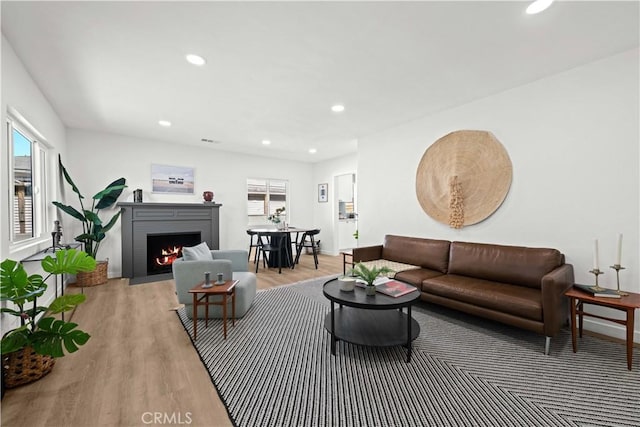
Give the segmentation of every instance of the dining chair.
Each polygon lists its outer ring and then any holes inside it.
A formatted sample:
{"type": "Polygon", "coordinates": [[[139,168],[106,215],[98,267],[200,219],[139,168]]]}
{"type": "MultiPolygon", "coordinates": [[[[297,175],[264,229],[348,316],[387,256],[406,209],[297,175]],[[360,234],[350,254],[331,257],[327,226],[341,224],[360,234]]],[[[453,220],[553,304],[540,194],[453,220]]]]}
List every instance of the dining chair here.
{"type": "Polygon", "coordinates": [[[257,261],[258,253],[260,246],[259,242],[258,233],[254,231],[250,230],[246,230],[246,231],[250,238],[250,243],[247,262],[248,261],[249,261],[252,250],[255,248],[254,261],[255,264],[257,261]],[[254,237],[256,238],[256,242],[254,244],[254,237]]]}
{"type": "Polygon", "coordinates": [[[266,268],[266,265],[273,266],[278,266],[279,270],[279,274],[281,274],[283,263],[283,261],[291,259],[289,248],[289,233],[285,232],[258,232],[258,240],[260,247],[258,250],[258,257],[256,261],[256,274],[258,270],[260,258],[260,254],[262,254],[263,262],[263,267],[266,268]],[[277,264],[273,257],[275,252],[277,255],[277,264]],[[269,257],[267,259],[267,252],[269,253],[269,257]]]}
{"type": "Polygon", "coordinates": [[[317,254],[319,241],[315,242],[315,237],[320,233],[320,229],[312,229],[314,230],[309,230],[304,233],[297,248],[296,258],[294,264],[300,263],[299,262],[300,255],[304,248],[311,248],[314,258],[315,268],[318,269],[318,259],[317,254]]]}

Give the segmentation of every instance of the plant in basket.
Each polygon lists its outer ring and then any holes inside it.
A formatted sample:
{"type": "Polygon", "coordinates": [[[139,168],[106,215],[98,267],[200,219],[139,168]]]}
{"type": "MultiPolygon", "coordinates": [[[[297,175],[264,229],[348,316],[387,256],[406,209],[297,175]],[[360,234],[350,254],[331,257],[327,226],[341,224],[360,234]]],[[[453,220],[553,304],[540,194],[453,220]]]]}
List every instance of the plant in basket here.
{"type": "Polygon", "coordinates": [[[86,299],[85,294],[69,294],[58,297],[47,307],[38,305],[38,298],[42,297],[47,288],[46,280],[52,275],[63,274],[75,274],[79,272],[94,270],[96,261],[84,252],[73,249],[66,249],[55,252],[41,261],[42,269],[49,274],[44,278],[38,274],[28,275],[22,264],[9,258],[0,263],[0,300],[13,302],[13,307],[2,307],[0,312],[19,317],[19,326],[4,333],[1,342],[3,384],[8,388],[34,381],[47,374],[53,368],[54,358],[64,356],[66,352],[71,353],[76,351],[89,340],[90,334],[76,328],[77,324],[61,320],[51,316],[71,310],[86,299]]]}
{"type": "MultiPolygon", "coordinates": [[[[54,205],[67,214],[81,222],[83,231],[80,235],[74,237],[76,241],[83,243],[85,252],[97,260],[97,253],[101,243],[105,238],[107,233],[117,222],[121,214],[120,210],[112,216],[108,222],[103,222],[99,215],[101,210],[111,207],[117,200],[126,186],[126,178],[120,178],[112,182],[104,189],[93,196],[90,210],[86,209],[83,201],[84,197],[80,192],[68,173],[59,156],[59,165],[65,179],[72,189],[78,196],[80,207],[80,211],[69,205],[54,201],[54,205]]],[[[99,261],[97,265],[96,274],[91,273],[84,276],[86,281],[82,281],[83,275],[78,275],[78,285],[89,286],[104,283],[107,279],[107,261],[99,261]]]]}

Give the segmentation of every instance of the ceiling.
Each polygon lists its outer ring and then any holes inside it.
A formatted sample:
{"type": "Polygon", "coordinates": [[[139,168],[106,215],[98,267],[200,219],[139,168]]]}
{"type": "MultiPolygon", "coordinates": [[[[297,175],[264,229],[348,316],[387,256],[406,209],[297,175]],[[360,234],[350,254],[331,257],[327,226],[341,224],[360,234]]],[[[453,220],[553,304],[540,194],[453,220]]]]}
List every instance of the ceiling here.
{"type": "Polygon", "coordinates": [[[415,119],[639,46],[639,2],[555,2],[546,12],[531,16],[523,13],[528,3],[517,1],[489,2],[134,2],[15,2],[1,1],[2,31],[66,126],[170,142],[214,147],[218,149],[315,163],[355,151],[360,138],[415,119]],[[208,60],[204,67],[196,67],[184,61],[187,53],[197,53],[208,60]],[[338,102],[347,108],[341,113],[333,113],[329,108],[338,102]],[[173,122],[169,129],[158,126],[160,118],[173,122]],[[265,139],[272,141],[269,147],[260,142],[265,139]],[[317,154],[309,154],[309,148],[317,148],[317,154]],[[217,142],[202,142],[203,137],[217,142]]]}

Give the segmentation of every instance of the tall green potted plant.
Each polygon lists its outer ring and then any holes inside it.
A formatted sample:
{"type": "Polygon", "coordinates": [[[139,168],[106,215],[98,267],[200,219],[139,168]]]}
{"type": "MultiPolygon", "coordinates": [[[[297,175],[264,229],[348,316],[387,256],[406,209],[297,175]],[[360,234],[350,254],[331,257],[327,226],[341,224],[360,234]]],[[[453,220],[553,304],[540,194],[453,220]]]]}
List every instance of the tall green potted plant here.
{"type": "MultiPolygon", "coordinates": [[[[83,202],[85,198],[81,193],[64,166],[59,155],[59,166],[66,181],[78,196],[80,207],[80,211],[69,205],[54,201],[54,205],[67,214],[81,222],[83,231],[80,235],[74,237],[76,241],[83,243],[85,252],[97,260],[97,254],[101,243],[105,238],[107,233],[117,222],[121,214],[119,210],[105,224],[99,215],[101,210],[111,207],[117,200],[126,186],[126,178],[120,178],[107,185],[105,189],[95,194],[92,198],[90,209],[86,209],[83,202]]],[[[95,272],[87,274],[79,274],[77,278],[79,285],[90,286],[105,283],[107,279],[107,273],[108,261],[98,261],[95,272]]]]}
{"type": "Polygon", "coordinates": [[[55,358],[64,356],[65,352],[71,353],[76,351],[89,340],[90,334],[76,328],[78,324],[57,319],[52,315],[72,310],[86,299],[85,294],[68,294],[58,297],[47,307],[37,305],[38,298],[42,297],[47,288],[46,280],[52,275],[65,274],[74,274],[95,269],[95,260],[84,252],[73,249],[66,249],[55,252],[54,256],[48,256],[41,261],[42,269],[49,274],[44,278],[38,274],[28,275],[21,263],[10,259],[4,260],[0,265],[0,300],[12,302],[13,306],[0,308],[0,312],[19,317],[19,326],[4,333],[0,345],[0,351],[2,355],[2,372],[3,386],[9,388],[35,381],[50,372],[53,367],[55,358]]]}

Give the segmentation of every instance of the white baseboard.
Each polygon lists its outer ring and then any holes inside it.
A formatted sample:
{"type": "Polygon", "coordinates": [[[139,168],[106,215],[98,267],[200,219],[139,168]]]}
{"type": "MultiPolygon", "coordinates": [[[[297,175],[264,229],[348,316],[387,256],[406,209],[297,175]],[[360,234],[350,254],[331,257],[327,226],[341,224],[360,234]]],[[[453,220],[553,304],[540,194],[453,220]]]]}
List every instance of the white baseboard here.
{"type": "MultiPolygon", "coordinates": [[[[621,325],[614,323],[597,319],[589,319],[585,317],[583,326],[585,330],[622,340],[626,340],[626,328],[621,325]]],[[[633,339],[634,343],[640,343],[640,330],[634,330],[634,335],[633,339]]]]}

